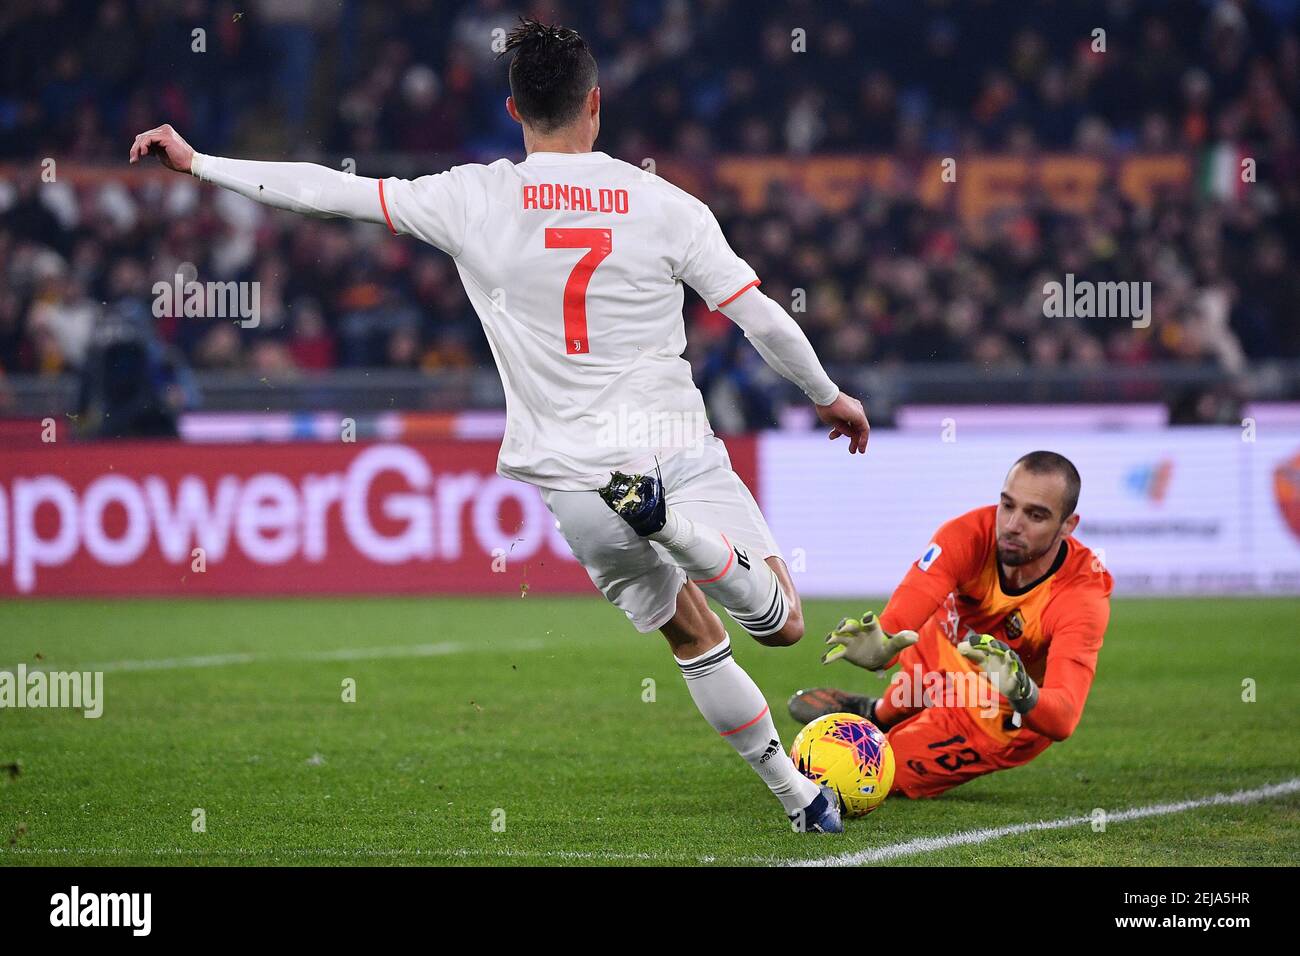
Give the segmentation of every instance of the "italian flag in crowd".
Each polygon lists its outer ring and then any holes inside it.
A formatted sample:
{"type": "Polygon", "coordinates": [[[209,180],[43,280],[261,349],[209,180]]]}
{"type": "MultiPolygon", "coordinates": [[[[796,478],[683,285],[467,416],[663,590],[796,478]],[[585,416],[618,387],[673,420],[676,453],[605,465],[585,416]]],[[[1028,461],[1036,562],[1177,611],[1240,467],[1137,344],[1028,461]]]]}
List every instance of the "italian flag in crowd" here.
{"type": "Polygon", "coordinates": [[[1243,146],[1229,142],[1221,142],[1207,148],[1202,154],[1198,172],[1198,184],[1202,195],[1222,200],[1243,199],[1248,184],[1243,181],[1243,161],[1247,156],[1243,146]]]}

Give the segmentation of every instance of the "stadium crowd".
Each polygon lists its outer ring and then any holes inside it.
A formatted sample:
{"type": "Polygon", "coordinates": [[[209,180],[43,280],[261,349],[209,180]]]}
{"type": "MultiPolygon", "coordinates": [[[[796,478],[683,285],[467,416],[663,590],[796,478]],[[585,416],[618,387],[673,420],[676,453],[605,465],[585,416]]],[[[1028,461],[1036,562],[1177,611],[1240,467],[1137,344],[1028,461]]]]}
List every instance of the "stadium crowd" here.
{"type": "MultiPolygon", "coordinates": [[[[1139,209],[1107,189],[1091,212],[1065,215],[1028,195],[1024,210],[979,230],[904,193],[863,190],[851,212],[830,215],[796,191],[777,191],[761,213],[748,213],[726,192],[707,195],[735,249],[755,266],[769,295],[789,305],[829,364],[951,362],[1051,367],[1179,361],[1239,370],[1252,358],[1300,357],[1300,146],[1297,141],[1300,47],[1294,0],[1119,0],[1109,3],[908,0],[750,5],[739,0],[570,2],[540,7],[503,2],[252,0],[248,3],[10,0],[0,16],[0,373],[54,374],[83,366],[105,312],[129,316],[180,364],[270,376],[337,367],[464,368],[492,361],[449,258],[410,240],[391,240],[381,229],[274,214],[186,179],[75,185],[41,182],[41,163],[120,165],[135,132],[169,121],[200,151],[261,158],[365,157],[361,173],[386,176],[385,156],[432,168],[522,153],[518,130],[504,114],[505,76],[491,43],[521,13],[543,13],[584,31],[602,68],[602,150],[635,163],[657,155],[706,164],[716,156],[886,152],[903,159],[988,152],[1072,151],[1106,158],[1133,152],[1187,152],[1203,174],[1186,190],[1139,209]],[[224,320],[152,316],[153,284],[170,277],[191,262],[200,280],[259,280],[261,316],[256,330],[224,320]],[[1148,330],[1122,322],[1045,318],[1042,285],[1064,277],[1152,281],[1154,314],[1148,330]],[[1255,159],[1258,180],[1243,189],[1221,175],[1224,160],[1255,159]],[[192,53],[199,26],[206,52],[192,53]]],[[[689,354],[705,382],[716,375],[744,384],[760,361],[728,323],[691,297],[689,354]]]]}

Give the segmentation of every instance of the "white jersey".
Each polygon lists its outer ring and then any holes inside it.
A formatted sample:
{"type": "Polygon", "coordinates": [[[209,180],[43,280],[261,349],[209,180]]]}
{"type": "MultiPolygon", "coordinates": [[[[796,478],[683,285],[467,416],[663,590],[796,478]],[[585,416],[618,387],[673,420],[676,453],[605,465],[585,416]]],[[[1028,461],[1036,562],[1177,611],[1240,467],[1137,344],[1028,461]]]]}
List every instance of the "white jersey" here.
{"type": "Polygon", "coordinates": [[[711,434],[700,393],[684,357],[683,282],[693,287],[713,310],[759,282],[754,272],[729,246],[707,205],[657,176],[600,152],[574,154],[533,152],[523,163],[470,164],[414,180],[384,179],[379,189],[385,217],[393,233],[414,235],[451,255],[486,334],[504,385],[508,419],[497,465],[500,474],[556,490],[587,490],[605,485],[612,470],[640,472],[711,434]]]}

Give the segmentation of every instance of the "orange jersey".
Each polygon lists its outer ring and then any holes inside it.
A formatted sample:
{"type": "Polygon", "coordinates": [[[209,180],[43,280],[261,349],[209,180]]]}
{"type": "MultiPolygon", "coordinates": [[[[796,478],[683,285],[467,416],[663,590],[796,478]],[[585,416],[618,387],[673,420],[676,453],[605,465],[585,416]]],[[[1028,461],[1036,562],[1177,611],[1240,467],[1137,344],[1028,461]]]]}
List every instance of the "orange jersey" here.
{"type": "MultiPolygon", "coordinates": [[[[976,671],[979,667],[956,652],[955,645],[984,632],[1006,642],[1017,653],[1040,689],[1039,703],[1023,717],[1023,727],[1057,741],[1068,737],[1078,723],[1096,668],[1097,657],[1108,621],[1112,578],[1092,552],[1072,537],[1067,538],[1047,575],[1019,590],[1004,583],[996,551],[996,504],[973,510],[944,524],[919,560],[911,567],[881,615],[882,627],[890,633],[909,628],[920,633],[917,649],[924,658],[941,662],[944,671],[976,671]]],[[[1015,730],[1003,721],[984,721],[980,724],[996,737],[1009,737],[1015,730]]],[[[1011,714],[1009,702],[1001,701],[1003,716],[1011,714]]]]}

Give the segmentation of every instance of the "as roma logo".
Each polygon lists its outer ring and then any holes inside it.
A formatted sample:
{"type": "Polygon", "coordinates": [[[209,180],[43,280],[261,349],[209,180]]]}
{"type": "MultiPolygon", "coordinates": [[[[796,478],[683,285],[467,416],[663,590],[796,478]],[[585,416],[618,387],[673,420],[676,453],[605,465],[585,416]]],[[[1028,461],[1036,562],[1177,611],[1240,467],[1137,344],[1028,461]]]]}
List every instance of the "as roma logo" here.
{"type": "Polygon", "coordinates": [[[1024,619],[1020,609],[1017,608],[1007,617],[1003,623],[1004,630],[1008,640],[1013,641],[1017,640],[1022,636],[1024,628],[1024,619]]]}
{"type": "Polygon", "coordinates": [[[1300,452],[1290,459],[1280,464],[1274,472],[1274,488],[1277,501],[1283,517],[1293,534],[1300,538],[1300,452]]]}

